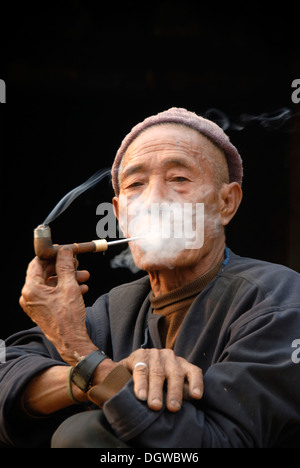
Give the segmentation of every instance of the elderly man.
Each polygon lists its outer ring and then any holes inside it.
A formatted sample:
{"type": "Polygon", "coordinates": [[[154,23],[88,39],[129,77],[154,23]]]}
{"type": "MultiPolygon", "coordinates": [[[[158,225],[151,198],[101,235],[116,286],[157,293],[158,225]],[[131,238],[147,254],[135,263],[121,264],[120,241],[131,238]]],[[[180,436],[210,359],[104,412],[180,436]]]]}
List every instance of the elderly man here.
{"type": "MultiPolygon", "coordinates": [[[[46,446],[52,440],[52,447],[181,447],[185,448],[216,447],[300,447],[300,362],[294,358],[300,331],[299,275],[285,267],[238,256],[226,247],[224,229],[236,213],[242,198],[242,162],[237,150],[217,125],[186,110],[171,108],[136,125],[123,141],[114,162],[112,176],[115,193],[114,208],[126,235],[141,234],[153,204],[204,205],[204,224],[195,218],[195,210],[191,211],[196,242],[185,240],[178,244],[174,236],[157,244],[149,234],[130,244],[135,263],[149,274],[141,279],[118,287],[100,297],[92,307],[86,309],[82,297],[87,288],[88,272],[78,272],[75,280],[72,253],[67,249],[60,249],[55,265],[35,258],[29,266],[20,304],[38,327],[15,335],[8,341],[7,362],[1,365],[1,442],[9,446],[46,446]],[[135,225],[135,206],[146,208],[135,225]]],[[[176,216],[169,220],[174,229],[176,216]]]]}

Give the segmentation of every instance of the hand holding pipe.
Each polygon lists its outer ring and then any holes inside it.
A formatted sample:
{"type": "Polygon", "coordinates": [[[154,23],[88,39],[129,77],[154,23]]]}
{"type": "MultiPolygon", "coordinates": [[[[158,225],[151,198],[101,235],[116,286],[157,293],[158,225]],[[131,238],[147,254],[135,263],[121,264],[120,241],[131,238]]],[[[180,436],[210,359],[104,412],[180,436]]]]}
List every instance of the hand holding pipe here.
{"type": "Polygon", "coordinates": [[[67,247],[71,249],[75,255],[80,253],[95,252],[103,252],[107,250],[109,245],[122,243],[137,239],[136,237],[132,238],[108,242],[104,239],[100,239],[88,242],[82,243],[78,243],[58,245],[53,245],[51,235],[51,228],[47,225],[39,225],[34,231],[34,247],[35,253],[40,259],[45,260],[51,259],[56,257],[58,250],[62,247],[67,247]]]}

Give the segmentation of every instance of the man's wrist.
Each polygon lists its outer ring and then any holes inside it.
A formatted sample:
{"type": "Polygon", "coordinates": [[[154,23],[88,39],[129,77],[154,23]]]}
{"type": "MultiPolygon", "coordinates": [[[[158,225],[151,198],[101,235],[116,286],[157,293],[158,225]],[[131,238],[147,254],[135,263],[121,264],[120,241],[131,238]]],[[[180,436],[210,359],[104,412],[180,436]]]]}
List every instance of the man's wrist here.
{"type": "MultiPolygon", "coordinates": [[[[98,365],[93,374],[91,382],[91,388],[101,385],[105,379],[111,372],[113,370],[118,366],[110,359],[105,359],[98,365]]],[[[70,382],[72,394],[75,400],[82,403],[86,402],[90,400],[89,394],[90,392],[86,393],[81,390],[72,382],[70,382]]]]}
{"type": "Polygon", "coordinates": [[[92,352],[86,356],[79,357],[79,362],[73,367],[70,375],[71,377],[71,381],[84,392],[88,391],[92,384],[92,380],[94,372],[101,362],[110,358],[102,351],[97,349],[92,352]]]}
{"type": "Polygon", "coordinates": [[[68,349],[69,350],[64,353],[60,353],[65,362],[74,367],[75,366],[85,357],[92,353],[94,351],[98,350],[98,349],[92,342],[88,342],[86,343],[76,343],[76,345],[72,347],[68,345],[68,349]]]}
{"type": "Polygon", "coordinates": [[[117,365],[115,362],[110,359],[105,359],[98,365],[93,374],[91,382],[91,386],[99,385],[103,382],[106,377],[117,365]]]}
{"type": "MultiPolygon", "coordinates": [[[[105,402],[117,394],[131,378],[132,376],[131,372],[123,366],[116,363],[112,369],[107,375],[102,382],[92,386],[87,395],[88,395],[89,400],[101,408],[102,408],[105,402]]],[[[106,369],[108,369],[108,365],[106,369]]]]}

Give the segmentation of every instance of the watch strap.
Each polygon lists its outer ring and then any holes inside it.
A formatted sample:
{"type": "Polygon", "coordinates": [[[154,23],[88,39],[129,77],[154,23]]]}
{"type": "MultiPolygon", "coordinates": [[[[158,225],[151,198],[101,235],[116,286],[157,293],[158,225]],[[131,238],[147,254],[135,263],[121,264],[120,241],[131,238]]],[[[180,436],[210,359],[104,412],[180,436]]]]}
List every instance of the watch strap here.
{"type": "Polygon", "coordinates": [[[95,370],[102,361],[108,357],[102,350],[96,350],[91,353],[78,362],[78,363],[72,370],[71,377],[71,381],[79,388],[84,392],[88,391],[93,374],[95,370]]]}

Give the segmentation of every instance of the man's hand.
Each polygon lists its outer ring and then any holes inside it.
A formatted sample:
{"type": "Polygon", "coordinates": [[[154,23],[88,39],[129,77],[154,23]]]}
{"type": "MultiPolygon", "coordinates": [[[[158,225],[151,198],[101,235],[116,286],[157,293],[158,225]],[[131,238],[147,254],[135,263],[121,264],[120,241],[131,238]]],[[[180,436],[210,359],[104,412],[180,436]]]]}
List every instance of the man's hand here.
{"type": "Polygon", "coordinates": [[[85,322],[86,312],[82,294],[87,291],[87,286],[77,284],[86,281],[89,277],[89,273],[85,271],[78,272],[76,280],[74,268],[74,260],[71,250],[62,247],[57,254],[56,265],[36,258],[29,264],[25,283],[20,300],[20,305],[26,313],[41,329],[45,335],[54,345],[64,361],[74,366],[78,361],[76,357],[88,354],[97,349],[91,341],[88,335],[85,322]],[[57,277],[53,276],[55,270],[57,277]]]}
{"type": "Polygon", "coordinates": [[[176,412],[181,408],[182,400],[201,399],[203,392],[203,381],[202,372],[200,368],[190,363],[183,358],[176,356],[172,349],[137,349],[127,358],[117,363],[124,366],[133,373],[134,385],[134,390],[138,399],[146,401],[149,407],[154,410],[161,410],[163,399],[163,387],[166,380],[167,386],[166,404],[169,411],[176,412]]]}

